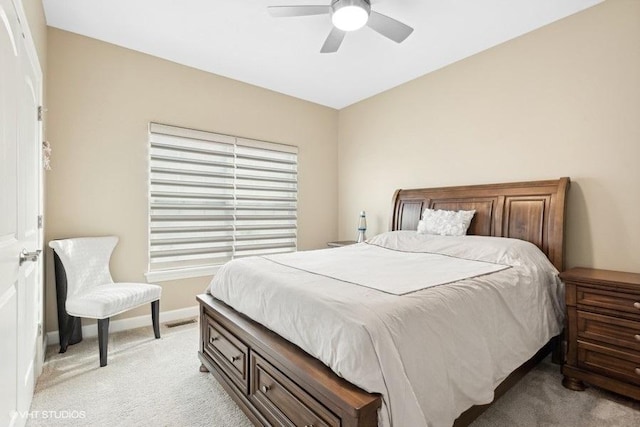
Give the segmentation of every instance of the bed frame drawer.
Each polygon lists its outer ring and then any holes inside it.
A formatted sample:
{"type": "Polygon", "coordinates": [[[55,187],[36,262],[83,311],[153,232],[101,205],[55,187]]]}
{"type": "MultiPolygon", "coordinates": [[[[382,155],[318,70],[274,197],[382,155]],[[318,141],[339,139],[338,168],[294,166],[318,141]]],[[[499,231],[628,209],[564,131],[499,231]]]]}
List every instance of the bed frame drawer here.
{"type": "Polygon", "coordinates": [[[249,352],[248,347],[224,327],[210,317],[205,313],[204,318],[206,323],[204,327],[203,348],[205,353],[211,357],[220,367],[223,372],[228,376],[239,389],[245,393],[248,393],[248,366],[249,352]]]}
{"type": "Polygon", "coordinates": [[[200,348],[198,355],[202,363],[200,372],[210,372],[220,383],[256,426],[274,427],[287,426],[374,427],[378,425],[378,411],[382,402],[380,395],[367,393],[338,376],[325,365],[281,337],[207,294],[197,295],[200,306],[200,348]],[[244,354],[246,363],[231,366],[230,353],[217,344],[217,340],[209,341],[217,332],[232,345],[231,350],[239,349],[244,354]],[[276,387],[268,389],[266,394],[260,390],[260,386],[278,383],[276,387]],[[268,375],[272,383],[265,383],[268,375]]]}
{"type": "Polygon", "coordinates": [[[253,352],[250,357],[251,371],[251,377],[250,398],[261,413],[273,426],[287,426],[294,427],[298,426],[311,427],[338,427],[342,424],[339,419],[325,407],[314,399],[260,356],[253,352]]]}

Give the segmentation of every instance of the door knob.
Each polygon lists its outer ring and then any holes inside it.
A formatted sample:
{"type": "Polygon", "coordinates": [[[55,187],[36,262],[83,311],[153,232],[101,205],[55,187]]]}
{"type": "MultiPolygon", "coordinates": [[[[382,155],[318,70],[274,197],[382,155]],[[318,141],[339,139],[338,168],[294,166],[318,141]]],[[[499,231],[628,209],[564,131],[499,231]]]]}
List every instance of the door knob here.
{"type": "Polygon", "coordinates": [[[25,249],[23,249],[19,257],[19,265],[21,265],[25,262],[28,261],[35,262],[39,259],[38,258],[42,251],[41,250],[37,250],[33,252],[29,252],[25,249]]]}

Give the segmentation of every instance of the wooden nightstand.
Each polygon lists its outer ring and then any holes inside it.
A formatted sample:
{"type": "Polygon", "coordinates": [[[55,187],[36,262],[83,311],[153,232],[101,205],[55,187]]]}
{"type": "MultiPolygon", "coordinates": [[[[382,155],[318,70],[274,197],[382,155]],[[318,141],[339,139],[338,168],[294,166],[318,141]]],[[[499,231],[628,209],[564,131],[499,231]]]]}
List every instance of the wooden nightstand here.
{"type": "Polygon", "coordinates": [[[640,274],[582,268],[574,268],[564,272],[560,276],[566,284],[567,321],[566,328],[567,350],[566,361],[562,368],[564,387],[574,390],[585,390],[583,381],[635,399],[640,400],[640,274]]]}
{"type": "Polygon", "coordinates": [[[342,241],[337,241],[329,242],[328,241],[327,246],[332,247],[339,247],[346,246],[354,244],[358,243],[357,242],[352,240],[346,240],[342,241]]]}

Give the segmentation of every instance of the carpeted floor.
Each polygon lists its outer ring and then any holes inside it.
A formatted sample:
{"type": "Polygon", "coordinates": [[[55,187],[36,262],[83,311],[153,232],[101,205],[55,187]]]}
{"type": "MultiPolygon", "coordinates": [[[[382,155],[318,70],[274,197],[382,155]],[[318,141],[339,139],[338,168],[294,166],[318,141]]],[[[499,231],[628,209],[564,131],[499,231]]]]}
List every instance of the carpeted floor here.
{"type": "Polygon", "coordinates": [[[562,377],[559,366],[551,363],[549,356],[503,396],[473,423],[472,427],[545,427],[550,426],[583,427],[625,427],[640,426],[640,403],[604,390],[591,387],[582,392],[569,391],[561,385],[562,377]]]}
{"type": "MultiPolygon", "coordinates": [[[[69,348],[66,354],[57,354],[58,347],[50,347],[43,373],[38,381],[27,426],[190,426],[251,427],[250,423],[211,375],[198,372],[200,364],[197,358],[198,338],[197,324],[170,328],[162,327],[162,339],[155,340],[150,327],[110,335],[109,350],[109,366],[99,369],[97,339],[87,339],[69,348]]],[[[640,425],[640,403],[636,402],[593,388],[581,393],[563,389],[558,367],[545,360],[476,421],[473,427],[527,427],[532,426],[619,427],[640,425]]]]}
{"type": "Polygon", "coordinates": [[[151,326],[109,335],[108,366],[99,368],[98,347],[97,338],[87,339],[70,347],[66,353],[58,354],[59,346],[49,347],[43,372],[38,380],[27,426],[97,426],[101,427],[148,426],[180,426],[250,427],[251,423],[211,375],[199,372],[200,363],[197,357],[198,345],[198,330],[197,323],[173,328],[161,327],[161,339],[155,340],[151,326]]]}

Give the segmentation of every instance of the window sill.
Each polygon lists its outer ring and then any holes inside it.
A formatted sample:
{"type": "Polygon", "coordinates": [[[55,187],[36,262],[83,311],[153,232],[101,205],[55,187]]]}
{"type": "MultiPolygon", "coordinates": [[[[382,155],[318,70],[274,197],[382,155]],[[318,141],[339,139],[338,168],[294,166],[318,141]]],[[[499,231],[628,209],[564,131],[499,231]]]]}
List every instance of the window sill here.
{"type": "Polygon", "coordinates": [[[158,271],[153,271],[145,273],[146,278],[148,283],[168,281],[189,278],[211,276],[217,272],[221,266],[217,265],[215,266],[196,267],[158,271]]]}

